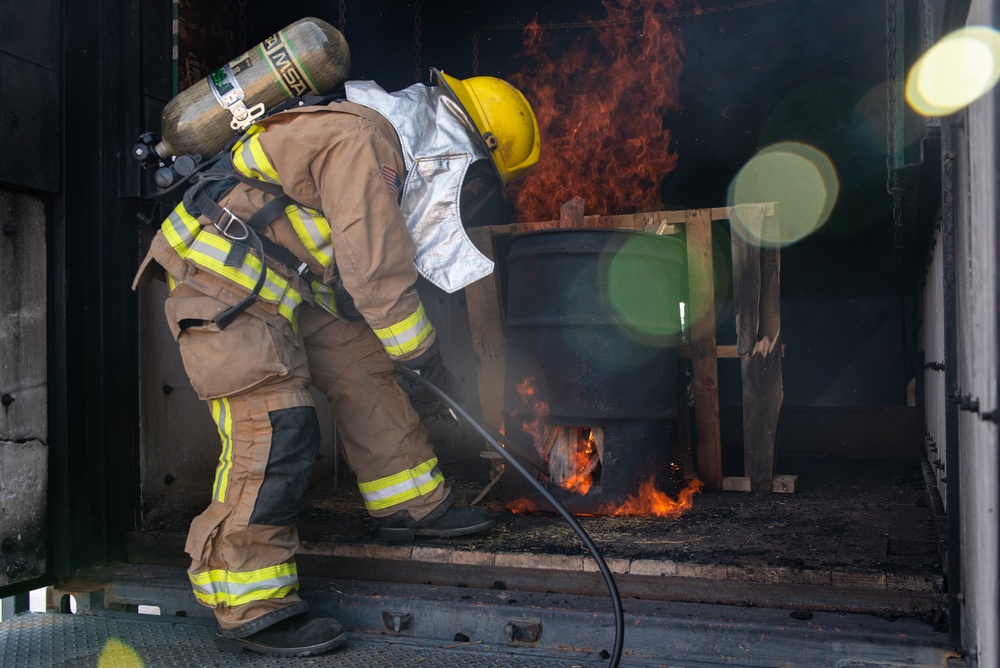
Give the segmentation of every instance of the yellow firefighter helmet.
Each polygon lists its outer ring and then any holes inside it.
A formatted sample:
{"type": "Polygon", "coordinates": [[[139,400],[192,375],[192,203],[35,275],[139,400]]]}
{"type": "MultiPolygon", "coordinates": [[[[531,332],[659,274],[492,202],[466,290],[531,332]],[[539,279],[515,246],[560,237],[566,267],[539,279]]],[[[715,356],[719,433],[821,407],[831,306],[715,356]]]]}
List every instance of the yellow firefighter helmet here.
{"type": "Polygon", "coordinates": [[[479,76],[461,80],[452,77],[437,69],[431,69],[438,84],[443,86],[460,105],[476,128],[487,149],[493,164],[502,182],[507,185],[538,162],[540,154],[540,133],[536,117],[528,101],[520,91],[501,79],[485,76],[479,76]]]}

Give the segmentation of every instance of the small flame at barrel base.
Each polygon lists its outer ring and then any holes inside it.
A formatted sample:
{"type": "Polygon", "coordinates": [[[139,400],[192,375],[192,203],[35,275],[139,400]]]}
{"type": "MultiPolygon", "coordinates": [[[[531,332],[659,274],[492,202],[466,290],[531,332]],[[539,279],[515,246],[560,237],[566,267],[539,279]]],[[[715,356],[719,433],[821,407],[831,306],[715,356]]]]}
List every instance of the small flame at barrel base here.
{"type": "MultiPolygon", "coordinates": [[[[650,478],[640,486],[638,495],[630,497],[621,504],[607,504],[595,513],[573,513],[587,516],[596,515],[619,517],[652,517],[675,518],[679,517],[693,506],[694,497],[703,487],[702,481],[692,478],[679,493],[676,499],[657,489],[654,478],[650,478]]],[[[531,514],[541,512],[535,502],[525,498],[519,498],[507,503],[506,508],[516,514],[531,514]]]]}

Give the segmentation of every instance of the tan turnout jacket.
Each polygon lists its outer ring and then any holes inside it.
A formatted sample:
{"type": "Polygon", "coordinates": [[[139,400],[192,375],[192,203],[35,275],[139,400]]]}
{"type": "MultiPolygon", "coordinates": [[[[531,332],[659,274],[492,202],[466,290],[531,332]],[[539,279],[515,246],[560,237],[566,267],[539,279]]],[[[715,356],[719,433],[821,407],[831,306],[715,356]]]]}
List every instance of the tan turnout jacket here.
{"type": "MultiPolygon", "coordinates": [[[[358,309],[393,359],[409,359],[423,353],[435,339],[416,290],[415,247],[398,204],[406,168],[393,126],[378,113],[362,105],[343,101],[291,110],[260,121],[233,149],[233,164],[243,175],[280,185],[301,206],[288,209],[267,228],[264,234],[296,255],[321,281],[308,286],[293,273],[295,269],[270,262],[268,277],[273,289],[262,291],[254,307],[256,314],[296,329],[294,309],[302,301],[316,302],[334,312],[330,287],[338,274],[358,309]]],[[[224,291],[222,301],[234,303],[248,293],[255,277],[251,260],[238,269],[222,263],[230,243],[205,216],[193,217],[176,209],[162,226],[135,283],[146,282],[154,260],[176,280],[211,286],[209,292],[224,291]]],[[[219,203],[244,221],[272,198],[270,194],[242,182],[219,203]]]]}

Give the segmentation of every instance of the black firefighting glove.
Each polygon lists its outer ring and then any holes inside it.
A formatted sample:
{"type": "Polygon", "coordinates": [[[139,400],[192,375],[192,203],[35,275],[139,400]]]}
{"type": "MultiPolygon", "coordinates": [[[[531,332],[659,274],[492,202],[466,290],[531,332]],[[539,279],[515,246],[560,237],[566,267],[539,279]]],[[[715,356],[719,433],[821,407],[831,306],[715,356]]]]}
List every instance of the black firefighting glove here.
{"type": "MultiPolygon", "coordinates": [[[[397,363],[415,372],[432,383],[460,405],[464,404],[466,396],[464,389],[459,381],[445,366],[436,340],[430,348],[417,358],[397,363]]],[[[462,422],[446,402],[421,382],[403,373],[397,373],[398,382],[409,398],[411,403],[418,414],[424,421],[433,421],[440,418],[451,424],[456,425],[462,422]]]]}

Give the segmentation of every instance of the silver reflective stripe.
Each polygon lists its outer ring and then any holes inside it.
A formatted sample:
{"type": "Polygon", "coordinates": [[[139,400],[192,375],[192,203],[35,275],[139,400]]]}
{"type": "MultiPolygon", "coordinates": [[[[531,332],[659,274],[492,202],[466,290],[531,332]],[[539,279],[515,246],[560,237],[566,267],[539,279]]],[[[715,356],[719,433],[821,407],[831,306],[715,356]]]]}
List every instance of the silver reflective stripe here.
{"type": "Polygon", "coordinates": [[[419,493],[423,487],[434,482],[436,478],[442,477],[440,470],[436,466],[431,470],[396,484],[377,490],[367,491],[362,494],[366,503],[376,503],[396,497],[404,496],[412,498],[411,494],[415,492],[419,493]]]}
{"type": "Polygon", "coordinates": [[[255,177],[265,182],[280,185],[280,179],[269,162],[262,164],[258,162],[255,151],[260,151],[263,160],[267,160],[256,135],[263,131],[259,125],[254,127],[259,129],[251,129],[247,136],[243,138],[234,152],[234,164],[240,172],[249,177],[255,177]]]}
{"type": "MultiPolygon", "coordinates": [[[[171,245],[180,256],[238,283],[247,289],[251,289],[261,273],[246,260],[240,267],[227,267],[225,262],[232,245],[228,240],[203,231],[197,220],[188,213],[180,203],[170,214],[164,224],[163,231],[171,245]]],[[[273,280],[271,272],[266,272],[264,285],[261,290],[260,297],[268,301],[279,304],[279,311],[295,325],[294,311],[303,299],[283,278],[279,284],[273,280]]]]}
{"type": "Polygon", "coordinates": [[[411,316],[390,327],[375,329],[375,333],[388,353],[395,358],[401,357],[417,349],[430,335],[432,327],[427,317],[422,302],[411,316]]]}
{"type": "Polygon", "coordinates": [[[330,266],[334,259],[331,229],[328,221],[321,213],[301,206],[291,206],[286,208],[286,213],[297,235],[310,254],[314,258],[325,268],[330,266]]]}
{"type": "Polygon", "coordinates": [[[231,405],[227,398],[210,401],[212,413],[215,418],[222,443],[222,449],[213,490],[213,499],[220,503],[225,503],[227,494],[229,481],[229,474],[232,468],[233,459],[232,420],[231,405]]]}
{"type": "MultiPolygon", "coordinates": [[[[260,294],[268,299],[268,294],[276,297],[280,295],[279,299],[270,298],[269,301],[278,301],[287,306],[295,308],[299,302],[292,298],[287,292],[287,286],[280,286],[271,279],[271,272],[266,272],[265,281],[260,294]]],[[[190,246],[191,251],[213,259],[223,264],[229,252],[197,239],[190,246]]],[[[238,270],[255,283],[261,272],[245,262],[238,270]]]]}
{"type": "Polygon", "coordinates": [[[338,314],[336,303],[335,294],[333,290],[318,280],[314,279],[311,283],[311,287],[315,303],[323,308],[336,317],[338,314]]]}
{"type": "Polygon", "coordinates": [[[201,230],[201,228],[196,219],[187,212],[183,204],[180,204],[170,213],[167,219],[171,226],[173,233],[173,238],[168,237],[175,249],[179,244],[187,248],[201,230]]]}
{"type": "Polygon", "coordinates": [[[210,596],[242,597],[255,592],[278,589],[295,585],[298,581],[296,573],[291,575],[281,576],[255,582],[245,583],[234,582],[230,580],[217,581],[213,580],[203,584],[192,584],[192,588],[197,592],[210,596]]]}

